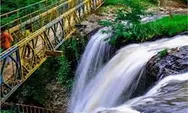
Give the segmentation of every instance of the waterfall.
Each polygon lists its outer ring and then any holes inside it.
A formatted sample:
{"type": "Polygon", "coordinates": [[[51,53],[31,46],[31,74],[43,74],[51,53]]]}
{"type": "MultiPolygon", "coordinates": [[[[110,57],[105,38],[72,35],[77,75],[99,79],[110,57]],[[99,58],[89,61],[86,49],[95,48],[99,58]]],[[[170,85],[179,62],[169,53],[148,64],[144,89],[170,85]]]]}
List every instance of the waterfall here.
{"type": "MultiPolygon", "coordinates": [[[[83,77],[81,73],[79,77],[77,83],[78,86],[74,90],[80,91],[80,93],[71,102],[75,104],[69,110],[74,113],[74,112],[79,113],[89,113],[99,108],[108,108],[115,107],[121,105],[124,101],[129,99],[131,95],[134,91],[136,87],[142,72],[144,67],[150,58],[156,54],[160,51],[167,48],[173,48],[188,45],[188,36],[177,36],[173,38],[171,38],[163,39],[152,42],[148,42],[139,44],[132,44],[125,47],[119,50],[115,56],[100,70],[99,69],[97,73],[94,73],[97,75],[92,75],[92,77],[88,83],[87,81],[88,77],[91,77],[89,73],[84,75],[83,77]]],[[[88,66],[90,66],[94,69],[93,63],[92,65],[88,65],[84,67],[79,67],[84,69],[88,66]]],[[[96,52],[91,54],[95,56],[96,52]]],[[[83,56],[83,59],[87,60],[83,56]]],[[[74,93],[75,96],[78,93],[74,93]]],[[[91,57],[89,54],[87,55],[91,57]]],[[[86,51],[87,53],[87,48],[86,51]]]]}
{"type": "Polygon", "coordinates": [[[101,33],[105,30],[110,29],[105,27],[105,28],[100,29],[99,31],[92,36],[87,45],[84,53],[82,57],[76,72],[76,82],[73,89],[70,103],[69,108],[69,109],[73,109],[75,105],[78,105],[81,100],[79,100],[82,95],[83,95],[83,91],[85,87],[88,83],[96,74],[97,72],[104,64],[109,59],[111,54],[110,51],[111,51],[110,48],[111,48],[109,43],[104,40],[111,37],[111,34],[101,33]]]}

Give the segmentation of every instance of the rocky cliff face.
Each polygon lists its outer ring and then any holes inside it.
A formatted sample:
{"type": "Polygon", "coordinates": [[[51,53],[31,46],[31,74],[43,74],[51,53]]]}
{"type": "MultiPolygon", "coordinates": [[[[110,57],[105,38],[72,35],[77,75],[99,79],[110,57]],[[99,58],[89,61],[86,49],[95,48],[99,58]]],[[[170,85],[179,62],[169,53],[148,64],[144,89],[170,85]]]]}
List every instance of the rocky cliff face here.
{"type": "Polygon", "coordinates": [[[151,59],[147,64],[146,74],[147,76],[151,76],[155,78],[158,80],[164,78],[166,76],[171,75],[178,74],[186,72],[188,72],[188,46],[186,46],[179,48],[175,48],[171,50],[164,56],[160,56],[162,55],[158,54],[152,58],[151,59]]]}
{"type": "Polygon", "coordinates": [[[142,77],[140,79],[139,84],[132,96],[131,98],[144,94],[146,90],[147,91],[149,87],[150,87],[155,83],[166,76],[178,74],[186,72],[188,72],[188,46],[183,46],[185,47],[178,48],[174,48],[170,50],[168,50],[169,52],[163,56],[159,53],[150,59],[145,68],[145,72],[144,72],[142,77]]]}

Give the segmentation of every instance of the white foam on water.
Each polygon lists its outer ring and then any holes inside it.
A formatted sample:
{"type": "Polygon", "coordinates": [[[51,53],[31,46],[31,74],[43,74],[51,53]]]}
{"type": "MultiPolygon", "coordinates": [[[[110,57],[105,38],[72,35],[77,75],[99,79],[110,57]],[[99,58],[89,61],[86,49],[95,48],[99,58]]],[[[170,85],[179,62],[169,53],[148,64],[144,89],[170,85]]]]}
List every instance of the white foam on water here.
{"type": "MultiPolygon", "coordinates": [[[[95,75],[92,76],[92,77],[87,84],[85,82],[87,78],[89,73],[86,74],[82,74],[85,76],[79,75],[83,77],[82,78],[77,80],[77,85],[75,90],[79,90],[77,91],[81,93],[74,93],[75,97],[77,98],[72,98],[72,105],[69,110],[70,112],[74,112],[79,113],[84,112],[89,113],[99,108],[112,108],[118,106],[123,103],[118,103],[121,99],[122,94],[131,94],[133,91],[129,89],[134,89],[135,85],[133,85],[135,80],[139,76],[142,69],[145,66],[149,59],[160,51],[167,48],[173,48],[188,45],[188,36],[177,36],[173,38],[162,39],[153,42],[149,42],[137,44],[132,44],[125,47],[119,50],[115,56],[95,75]]],[[[94,51],[100,51],[100,49],[93,51],[90,46],[90,48],[86,48],[86,51],[90,51],[90,52],[94,53],[90,55],[88,53],[88,58],[82,58],[90,62],[90,58],[97,53],[94,51]]],[[[87,64],[82,64],[81,69],[82,70],[86,69],[87,71],[87,66],[89,66],[93,67],[94,66],[90,64],[86,65],[87,64]]],[[[156,92],[158,88],[156,88],[147,93],[149,94],[148,95],[152,94],[156,92]]],[[[129,109],[129,106],[125,105],[124,108],[120,107],[119,109],[124,109],[128,107],[129,109]]],[[[93,43],[89,43],[89,45],[94,43],[95,41],[91,42],[93,43]]],[[[95,34],[101,36],[101,34],[95,34]]],[[[167,79],[172,79],[173,77],[169,78],[167,79]]],[[[100,41],[96,43],[101,43],[100,41]]]]}

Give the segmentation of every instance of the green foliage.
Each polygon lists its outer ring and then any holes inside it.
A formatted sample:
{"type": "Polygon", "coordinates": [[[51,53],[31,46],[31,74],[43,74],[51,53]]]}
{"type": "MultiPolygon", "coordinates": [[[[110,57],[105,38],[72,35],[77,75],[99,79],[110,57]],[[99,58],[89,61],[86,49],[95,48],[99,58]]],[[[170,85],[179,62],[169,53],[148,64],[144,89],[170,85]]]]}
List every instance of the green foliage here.
{"type": "Polygon", "coordinates": [[[58,82],[59,80],[62,84],[62,85],[66,86],[66,88],[70,91],[72,87],[73,79],[70,74],[72,73],[71,67],[70,63],[65,56],[63,56],[57,60],[60,60],[57,62],[61,63],[59,64],[59,68],[57,76],[58,82]]]}
{"type": "Polygon", "coordinates": [[[158,0],[149,0],[147,1],[154,4],[158,4],[158,0]]]}
{"type": "Polygon", "coordinates": [[[66,56],[73,66],[72,68],[76,65],[77,65],[78,62],[81,56],[83,51],[84,51],[87,41],[87,37],[83,37],[77,36],[79,37],[73,37],[68,40],[66,40],[66,41],[62,46],[62,50],[66,56]]]}
{"type": "Polygon", "coordinates": [[[78,37],[73,37],[65,41],[66,42],[62,45],[61,50],[63,51],[64,55],[63,57],[62,55],[62,57],[58,59],[59,64],[59,68],[57,72],[58,73],[57,76],[58,81],[62,83],[62,85],[66,86],[67,90],[70,91],[72,87],[74,77],[75,73],[74,73],[76,70],[79,60],[85,48],[87,41],[87,37],[83,37],[77,36],[78,37]]]}
{"type": "Polygon", "coordinates": [[[100,24],[104,26],[111,27],[112,29],[108,31],[102,31],[105,33],[111,32],[113,33],[113,37],[112,38],[108,40],[111,44],[119,46],[119,45],[123,45],[129,42],[141,42],[153,39],[154,38],[165,36],[172,36],[177,34],[178,33],[188,30],[188,25],[187,21],[188,19],[188,15],[172,15],[172,17],[168,17],[168,16],[158,20],[151,22],[143,24],[144,23],[140,23],[141,17],[139,16],[144,15],[146,15],[144,7],[140,5],[138,0],[125,0],[124,4],[128,6],[129,10],[127,13],[125,10],[119,10],[115,19],[116,20],[107,20],[99,22],[100,24]],[[125,25],[124,23],[126,20],[127,24],[125,25]],[[177,26],[181,26],[182,27],[177,27],[177,26]]]}
{"type": "Polygon", "coordinates": [[[126,38],[125,40],[128,40],[132,38],[131,35],[133,34],[131,30],[132,29],[133,29],[140,24],[141,17],[139,16],[144,15],[145,15],[145,11],[144,7],[140,5],[138,0],[124,0],[124,5],[128,6],[129,11],[127,12],[124,10],[120,10],[117,12],[117,16],[116,16],[115,20],[110,21],[110,20],[103,21],[99,22],[101,25],[109,27],[110,26],[113,28],[109,31],[106,32],[113,32],[113,36],[110,40],[111,45],[112,44],[115,44],[117,39],[121,37],[126,38]],[[128,23],[126,25],[122,22],[125,21],[128,23]]]}
{"type": "Polygon", "coordinates": [[[140,24],[140,25],[135,28],[137,29],[131,29],[134,30],[134,33],[132,37],[137,40],[142,42],[147,40],[151,40],[149,39],[165,36],[172,36],[177,34],[178,33],[185,31],[187,31],[188,29],[187,27],[188,25],[187,21],[188,17],[187,15],[174,15],[173,18],[169,17],[165,17],[161,19],[151,22],[144,24],[140,24]],[[181,26],[182,27],[177,27],[177,26],[181,26]]]}
{"type": "Polygon", "coordinates": [[[112,5],[119,4],[123,3],[123,0],[105,0],[105,5],[112,5]]]}
{"type": "MultiPolygon", "coordinates": [[[[15,1],[11,0],[3,0],[2,3],[0,10],[1,14],[3,14],[17,9],[28,5],[34,3],[39,1],[37,0],[31,0],[33,1],[29,0],[23,0],[25,1],[21,0],[13,0],[15,1]]],[[[35,10],[37,9],[30,7],[32,8],[27,8],[27,11],[23,12],[23,11],[18,15],[16,14],[14,14],[7,18],[0,18],[2,19],[1,21],[1,25],[3,25],[13,20],[13,19],[18,18],[19,15],[22,16],[26,14],[24,13],[30,13],[34,11],[35,10]]]]}
{"type": "MultiPolygon", "coordinates": [[[[137,0],[140,5],[141,3],[144,7],[148,7],[155,6],[156,5],[158,0],[137,0]]],[[[125,0],[104,0],[105,5],[123,5],[125,0]]],[[[126,0],[129,1],[131,0],[126,0]]]]}
{"type": "MultiPolygon", "coordinates": [[[[117,15],[117,19],[121,20],[128,21],[128,23],[134,24],[132,25],[138,24],[140,23],[141,17],[142,16],[146,14],[145,12],[145,8],[141,5],[140,4],[139,0],[124,0],[124,4],[129,7],[129,9],[130,11],[126,13],[125,14],[122,18],[118,18],[118,17],[117,15]]],[[[119,16],[120,14],[123,15],[122,12],[123,14],[122,10],[119,15],[118,13],[119,16]]]]}
{"type": "Polygon", "coordinates": [[[168,49],[165,49],[159,52],[159,56],[162,58],[166,56],[167,54],[168,56],[168,49]]]}
{"type": "Polygon", "coordinates": [[[50,57],[41,65],[39,69],[33,73],[29,79],[24,83],[22,87],[17,90],[10,100],[14,100],[18,99],[22,98],[22,101],[26,102],[26,104],[30,102],[31,101],[35,101],[39,104],[43,104],[48,97],[49,92],[46,92],[49,90],[46,90],[46,85],[55,82],[59,82],[68,89],[66,90],[69,91],[71,89],[74,77],[74,73],[76,69],[78,61],[78,60],[75,59],[80,59],[81,55],[82,54],[84,50],[84,46],[85,46],[87,41],[86,38],[82,37],[78,38],[74,37],[66,41],[60,49],[61,50],[63,51],[63,56],[55,57],[50,57]]]}
{"type": "MultiPolygon", "coordinates": [[[[1,7],[2,5],[0,12],[1,10],[2,15],[4,13],[6,13],[10,11],[15,10],[19,8],[24,7],[29,5],[40,1],[41,0],[5,0],[1,1],[1,7]]],[[[37,9],[41,8],[37,6],[41,5],[43,4],[38,4],[40,5],[37,5],[33,7],[28,7],[28,9],[25,9],[31,12],[36,10],[37,7],[37,9]]],[[[47,4],[49,5],[53,3],[59,1],[57,0],[47,0],[47,4]]]]}
{"type": "MultiPolygon", "coordinates": [[[[33,12],[39,10],[41,10],[41,12],[45,11],[46,5],[48,5],[50,5],[58,1],[56,0],[48,0],[47,3],[47,4],[45,3],[47,2],[40,3],[33,6],[29,7],[26,8],[21,10],[17,15],[17,13],[10,15],[8,16],[10,17],[1,18],[1,25],[4,25],[12,21],[17,18],[21,17],[25,15],[33,12]]],[[[39,2],[39,0],[3,0],[1,3],[0,11],[1,13],[2,14],[15,10],[19,8],[27,6],[34,3],[39,2]]],[[[26,21],[28,18],[25,19],[25,18],[20,21],[26,21]]],[[[7,27],[11,27],[10,25],[7,27]]],[[[16,24],[18,23],[13,23],[16,24]]]]}
{"type": "Polygon", "coordinates": [[[19,88],[17,91],[18,94],[16,94],[18,99],[19,98],[22,97],[23,101],[28,102],[35,100],[36,101],[40,104],[44,103],[47,96],[46,94],[49,93],[44,89],[46,89],[46,85],[56,79],[58,73],[57,70],[59,70],[60,66],[60,64],[59,59],[62,57],[49,57],[46,62],[42,64],[40,68],[35,71],[29,79],[23,84],[22,88],[19,88]]]}
{"type": "Polygon", "coordinates": [[[16,113],[10,110],[1,110],[0,113],[16,113]]]}
{"type": "Polygon", "coordinates": [[[188,3],[188,0],[182,0],[186,3],[188,3]]]}

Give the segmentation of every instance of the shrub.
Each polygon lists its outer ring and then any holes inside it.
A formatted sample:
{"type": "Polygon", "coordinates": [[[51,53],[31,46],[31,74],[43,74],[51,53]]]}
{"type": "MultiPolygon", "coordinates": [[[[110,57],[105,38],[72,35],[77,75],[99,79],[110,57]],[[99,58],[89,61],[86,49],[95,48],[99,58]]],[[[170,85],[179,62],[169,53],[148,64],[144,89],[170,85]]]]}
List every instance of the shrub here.
{"type": "Polygon", "coordinates": [[[65,56],[63,56],[58,59],[59,65],[59,69],[56,71],[58,71],[57,74],[58,72],[57,77],[58,81],[62,83],[62,85],[66,86],[66,87],[70,92],[71,87],[72,89],[73,77],[71,75],[71,70],[72,72],[70,63],[65,56]]]}
{"type": "Polygon", "coordinates": [[[168,16],[158,20],[144,24],[140,22],[141,18],[140,16],[142,15],[146,15],[145,10],[139,3],[137,0],[129,0],[124,2],[129,8],[129,12],[125,12],[124,10],[119,10],[115,19],[116,20],[110,20],[100,21],[99,23],[104,26],[111,27],[112,27],[112,29],[108,31],[104,31],[104,33],[112,32],[113,33],[113,37],[108,40],[111,44],[116,45],[116,46],[123,45],[129,42],[141,42],[157,38],[157,37],[170,36],[176,35],[178,33],[188,30],[188,25],[187,21],[188,19],[188,15],[174,15],[168,16]],[[124,23],[127,22],[127,24],[124,23]],[[181,27],[176,27],[179,26],[181,27]]]}
{"type": "Polygon", "coordinates": [[[168,53],[168,49],[165,49],[159,52],[160,59],[161,58],[165,57],[168,53]]]}
{"type": "Polygon", "coordinates": [[[109,27],[110,25],[112,28],[112,30],[108,31],[105,32],[113,32],[113,37],[109,40],[111,44],[115,44],[117,39],[121,37],[126,38],[125,40],[128,40],[132,38],[131,35],[134,33],[130,31],[132,27],[133,29],[140,24],[141,16],[141,15],[145,15],[145,11],[144,7],[140,5],[138,0],[124,0],[123,4],[124,3],[127,7],[128,6],[129,11],[128,12],[122,11],[124,10],[119,10],[115,19],[116,20],[110,21],[111,20],[101,21],[99,22],[101,25],[109,27]],[[126,25],[122,22],[125,21],[126,21],[126,25]]]}

